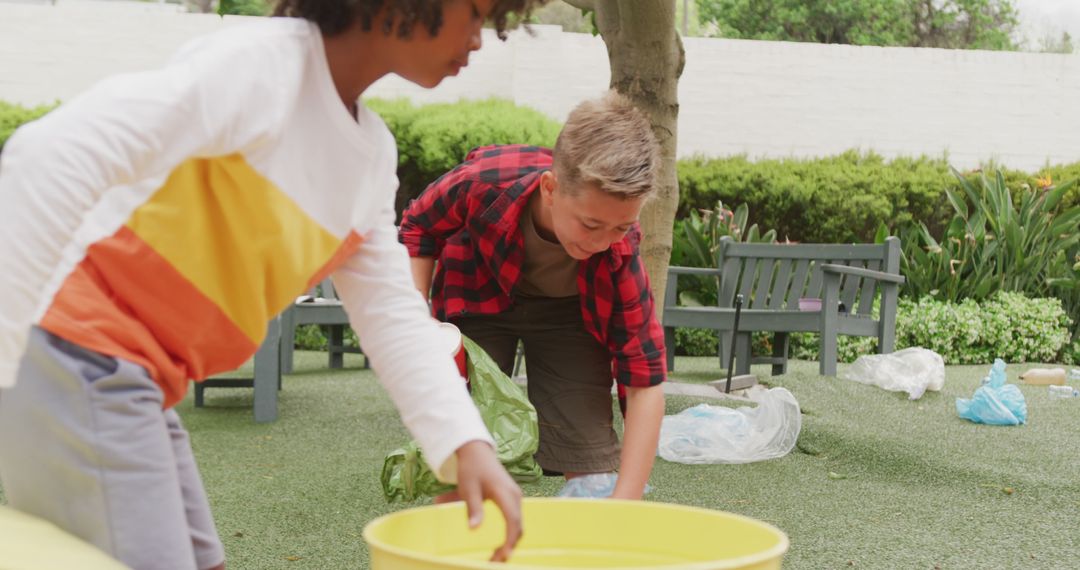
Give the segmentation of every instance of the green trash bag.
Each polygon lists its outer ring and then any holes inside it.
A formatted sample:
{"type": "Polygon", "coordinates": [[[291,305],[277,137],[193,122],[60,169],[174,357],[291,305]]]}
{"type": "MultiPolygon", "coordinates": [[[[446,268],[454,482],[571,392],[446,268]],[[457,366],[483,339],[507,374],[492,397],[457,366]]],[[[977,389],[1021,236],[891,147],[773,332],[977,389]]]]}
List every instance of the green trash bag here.
{"type": "MultiPolygon", "coordinates": [[[[486,352],[471,340],[463,336],[463,342],[467,357],[467,368],[472,397],[485,425],[491,433],[497,446],[497,457],[515,480],[522,483],[537,481],[543,475],[533,456],[538,448],[539,439],[537,415],[525,392],[503,373],[486,352]]],[[[407,445],[388,454],[383,465],[381,479],[384,494],[388,502],[400,501],[413,501],[419,498],[435,496],[453,490],[455,486],[439,482],[434,473],[428,466],[416,441],[410,441],[407,445]]]]}

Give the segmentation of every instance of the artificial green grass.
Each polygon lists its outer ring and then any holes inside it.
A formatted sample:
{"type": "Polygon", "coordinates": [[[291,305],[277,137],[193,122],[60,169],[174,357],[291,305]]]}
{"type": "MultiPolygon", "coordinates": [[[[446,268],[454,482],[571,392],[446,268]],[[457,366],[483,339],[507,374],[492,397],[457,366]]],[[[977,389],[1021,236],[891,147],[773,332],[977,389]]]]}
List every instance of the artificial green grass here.
{"type": "MultiPolygon", "coordinates": [[[[793,362],[789,375],[769,379],[767,366],[754,369],[765,382],[790,389],[804,407],[804,422],[797,450],[785,458],[756,464],[691,466],[658,461],[650,482],[654,489],[647,500],[674,502],[736,512],[768,521],[786,531],[792,541],[785,568],[1080,568],[1080,400],[1050,401],[1045,387],[1022,386],[1029,409],[1028,425],[1017,427],[978,426],[957,418],[954,398],[970,396],[989,366],[949,367],[944,393],[929,393],[920,400],[839,379],[817,376],[817,363],[793,362]]],[[[190,433],[232,569],[312,568],[317,569],[367,568],[367,552],[360,534],[365,523],[375,517],[407,506],[383,501],[378,476],[384,454],[409,439],[389,401],[369,370],[325,371],[325,354],[298,353],[297,373],[286,378],[277,423],[253,424],[250,389],[207,389],[207,408],[195,409],[190,397],[178,406],[190,433]]],[[[679,358],[674,379],[711,379],[723,376],[715,358],[679,358]]],[[[552,495],[562,486],[559,479],[546,478],[542,483],[524,486],[525,495],[552,495]]],[[[669,396],[668,414],[705,400],[669,396]]],[[[1028,366],[1014,365],[1007,370],[1011,379],[1028,366]]]]}

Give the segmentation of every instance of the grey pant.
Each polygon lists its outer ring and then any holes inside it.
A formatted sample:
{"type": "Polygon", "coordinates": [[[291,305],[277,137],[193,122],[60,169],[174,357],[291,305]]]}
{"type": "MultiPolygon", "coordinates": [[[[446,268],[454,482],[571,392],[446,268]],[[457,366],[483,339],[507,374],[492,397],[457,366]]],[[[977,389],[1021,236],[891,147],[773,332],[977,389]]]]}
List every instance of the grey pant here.
{"type": "Polygon", "coordinates": [[[223,563],[224,554],[184,428],[174,410],[162,410],[163,394],[142,367],[88,350],[35,328],[20,366],[16,387],[0,390],[0,480],[11,507],[50,521],[136,569],[207,569],[223,563]]]}
{"type": "Polygon", "coordinates": [[[610,351],[586,331],[578,298],[539,298],[517,297],[511,310],[495,315],[457,317],[454,322],[463,333],[483,348],[506,374],[510,375],[519,338],[524,344],[528,382],[528,397],[538,412],[540,443],[535,458],[545,471],[563,473],[598,473],[618,470],[620,458],[620,444],[613,426],[612,372],[610,351]]]}

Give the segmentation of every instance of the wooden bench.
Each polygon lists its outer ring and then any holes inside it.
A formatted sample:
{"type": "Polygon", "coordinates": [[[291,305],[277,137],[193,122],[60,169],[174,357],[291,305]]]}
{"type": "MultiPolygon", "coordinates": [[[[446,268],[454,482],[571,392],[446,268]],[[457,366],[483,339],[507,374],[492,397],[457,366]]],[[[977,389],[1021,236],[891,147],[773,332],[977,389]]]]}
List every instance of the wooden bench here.
{"type": "Polygon", "coordinates": [[[877,338],[880,354],[894,351],[896,309],[899,287],[905,280],[899,273],[900,243],[897,237],[888,237],[883,244],[860,244],[856,245],[739,243],[726,236],[721,241],[717,268],[670,267],[663,314],[669,371],[674,369],[675,327],[706,328],[721,331],[719,351],[721,366],[726,367],[734,318],[735,295],[743,295],[744,303],[735,344],[736,374],[748,374],[751,364],[772,364],[773,375],[786,373],[789,334],[795,332],[820,332],[820,374],[836,376],[837,338],[839,334],[877,338]],[[678,306],[678,279],[680,275],[694,275],[717,279],[718,306],[678,306]],[[774,332],[772,356],[751,357],[751,333],[758,331],[774,332]],[[820,299],[821,309],[816,311],[800,310],[799,301],[805,298],[820,299]],[[873,315],[875,300],[879,303],[877,319],[873,315]]]}
{"type": "MultiPolygon", "coordinates": [[[[205,401],[204,392],[206,388],[226,388],[249,387],[254,388],[254,399],[253,404],[255,421],[260,423],[274,421],[277,417],[277,392],[281,389],[282,375],[292,373],[296,327],[305,324],[322,324],[328,329],[328,367],[342,369],[344,352],[361,353],[360,348],[345,346],[344,330],[350,323],[329,277],[308,295],[298,299],[279,316],[270,321],[265,339],[254,356],[254,370],[251,378],[211,378],[195,384],[195,407],[202,407],[205,401]]],[[[364,367],[369,367],[366,357],[364,367]]]]}

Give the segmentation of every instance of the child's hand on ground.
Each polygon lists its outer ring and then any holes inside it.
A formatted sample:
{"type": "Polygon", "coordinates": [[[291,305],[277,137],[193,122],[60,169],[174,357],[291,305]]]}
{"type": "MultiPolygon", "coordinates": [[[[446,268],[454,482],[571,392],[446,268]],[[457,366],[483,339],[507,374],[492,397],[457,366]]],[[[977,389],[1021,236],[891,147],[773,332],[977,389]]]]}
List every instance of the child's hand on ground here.
{"type": "Polygon", "coordinates": [[[493,554],[491,561],[506,562],[522,534],[522,516],[521,511],[522,493],[519,487],[505,470],[497,458],[494,450],[487,442],[473,441],[463,445],[456,451],[458,466],[458,494],[466,503],[470,528],[477,528],[483,520],[483,501],[490,498],[503,513],[506,523],[506,541],[493,554]]]}

